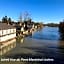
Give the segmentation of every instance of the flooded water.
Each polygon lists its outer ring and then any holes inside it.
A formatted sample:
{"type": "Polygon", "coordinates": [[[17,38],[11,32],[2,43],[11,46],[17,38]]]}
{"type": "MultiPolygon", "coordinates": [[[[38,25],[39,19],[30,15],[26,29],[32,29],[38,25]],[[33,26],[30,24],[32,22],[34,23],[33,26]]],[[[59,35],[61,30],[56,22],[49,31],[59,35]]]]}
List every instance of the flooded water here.
{"type": "Polygon", "coordinates": [[[34,34],[30,37],[37,39],[46,40],[59,40],[60,38],[60,36],[58,27],[45,27],[39,31],[32,33],[34,34]]]}
{"type": "MultiPolygon", "coordinates": [[[[31,62],[31,64],[54,64],[52,63],[57,64],[64,64],[64,41],[59,39],[62,37],[60,37],[60,33],[57,31],[60,30],[56,27],[44,27],[44,28],[33,33],[32,36],[27,37],[22,39],[21,38],[16,40],[16,47],[2,56],[2,57],[7,58],[42,58],[44,59],[47,58],[45,59],[50,58],[54,59],[53,63],[52,61],[50,62],[43,62],[45,61],[39,62],[31,62]]],[[[28,64],[28,63],[27,61],[26,64],[28,64]]],[[[30,64],[30,61],[29,63],[30,64]]]]}

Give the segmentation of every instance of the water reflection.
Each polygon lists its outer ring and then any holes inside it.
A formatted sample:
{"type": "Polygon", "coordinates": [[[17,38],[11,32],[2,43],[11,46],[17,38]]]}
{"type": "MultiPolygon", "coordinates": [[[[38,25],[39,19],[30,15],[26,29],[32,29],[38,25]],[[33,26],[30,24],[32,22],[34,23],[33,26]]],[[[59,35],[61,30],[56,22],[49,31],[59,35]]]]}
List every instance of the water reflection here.
{"type": "Polygon", "coordinates": [[[0,55],[2,55],[6,53],[12,49],[16,47],[16,39],[12,39],[14,40],[11,40],[7,42],[3,42],[1,46],[0,47],[0,55]]]}
{"type": "Polygon", "coordinates": [[[23,43],[24,42],[24,38],[22,37],[17,37],[16,40],[17,43],[23,43]]]}
{"type": "Polygon", "coordinates": [[[17,45],[21,45],[24,41],[24,38],[19,37],[21,38],[17,37],[16,39],[11,40],[7,42],[3,42],[0,46],[0,55],[4,55],[5,54],[6,56],[6,52],[8,54],[10,54],[10,52],[13,48],[17,47],[15,48],[20,47],[17,45]]]}

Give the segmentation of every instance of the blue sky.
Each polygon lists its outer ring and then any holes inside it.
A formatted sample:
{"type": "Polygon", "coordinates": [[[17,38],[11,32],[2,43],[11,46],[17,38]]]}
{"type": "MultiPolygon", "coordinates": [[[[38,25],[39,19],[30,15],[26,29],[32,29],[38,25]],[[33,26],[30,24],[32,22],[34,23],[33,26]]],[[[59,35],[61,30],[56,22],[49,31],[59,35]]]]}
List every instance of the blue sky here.
{"type": "Polygon", "coordinates": [[[7,16],[12,18],[12,19],[17,21],[20,15],[20,13],[24,13],[26,11],[30,13],[30,15],[34,21],[39,22],[48,23],[55,22],[53,23],[58,23],[64,19],[64,0],[0,0],[0,20],[1,20],[3,16],[7,15],[7,16]]]}

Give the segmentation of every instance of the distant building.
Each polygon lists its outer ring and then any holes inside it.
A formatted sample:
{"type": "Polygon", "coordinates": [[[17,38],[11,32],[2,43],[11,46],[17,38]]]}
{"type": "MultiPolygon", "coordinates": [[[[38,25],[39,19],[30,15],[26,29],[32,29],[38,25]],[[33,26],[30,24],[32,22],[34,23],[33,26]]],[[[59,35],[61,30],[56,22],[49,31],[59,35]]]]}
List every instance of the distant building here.
{"type": "Polygon", "coordinates": [[[11,25],[9,25],[5,23],[0,23],[0,43],[3,42],[7,41],[16,37],[16,28],[11,25]]]}

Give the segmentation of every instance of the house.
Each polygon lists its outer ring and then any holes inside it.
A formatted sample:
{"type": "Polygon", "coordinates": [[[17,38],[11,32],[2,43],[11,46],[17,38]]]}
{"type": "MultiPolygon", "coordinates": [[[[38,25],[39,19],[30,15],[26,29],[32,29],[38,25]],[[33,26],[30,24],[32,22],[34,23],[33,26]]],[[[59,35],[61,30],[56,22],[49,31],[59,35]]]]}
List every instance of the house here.
{"type": "Polygon", "coordinates": [[[0,23],[0,55],[2,55],[8,51],[16,46],[16,28],[11,25],[4,23],[0,23]]]}
{"type": "Polygon", "coordinates": [[[0,43],[7,41],[16,37],[16,28],[12,26],[5,23],[0,23],[0,43]]]}

